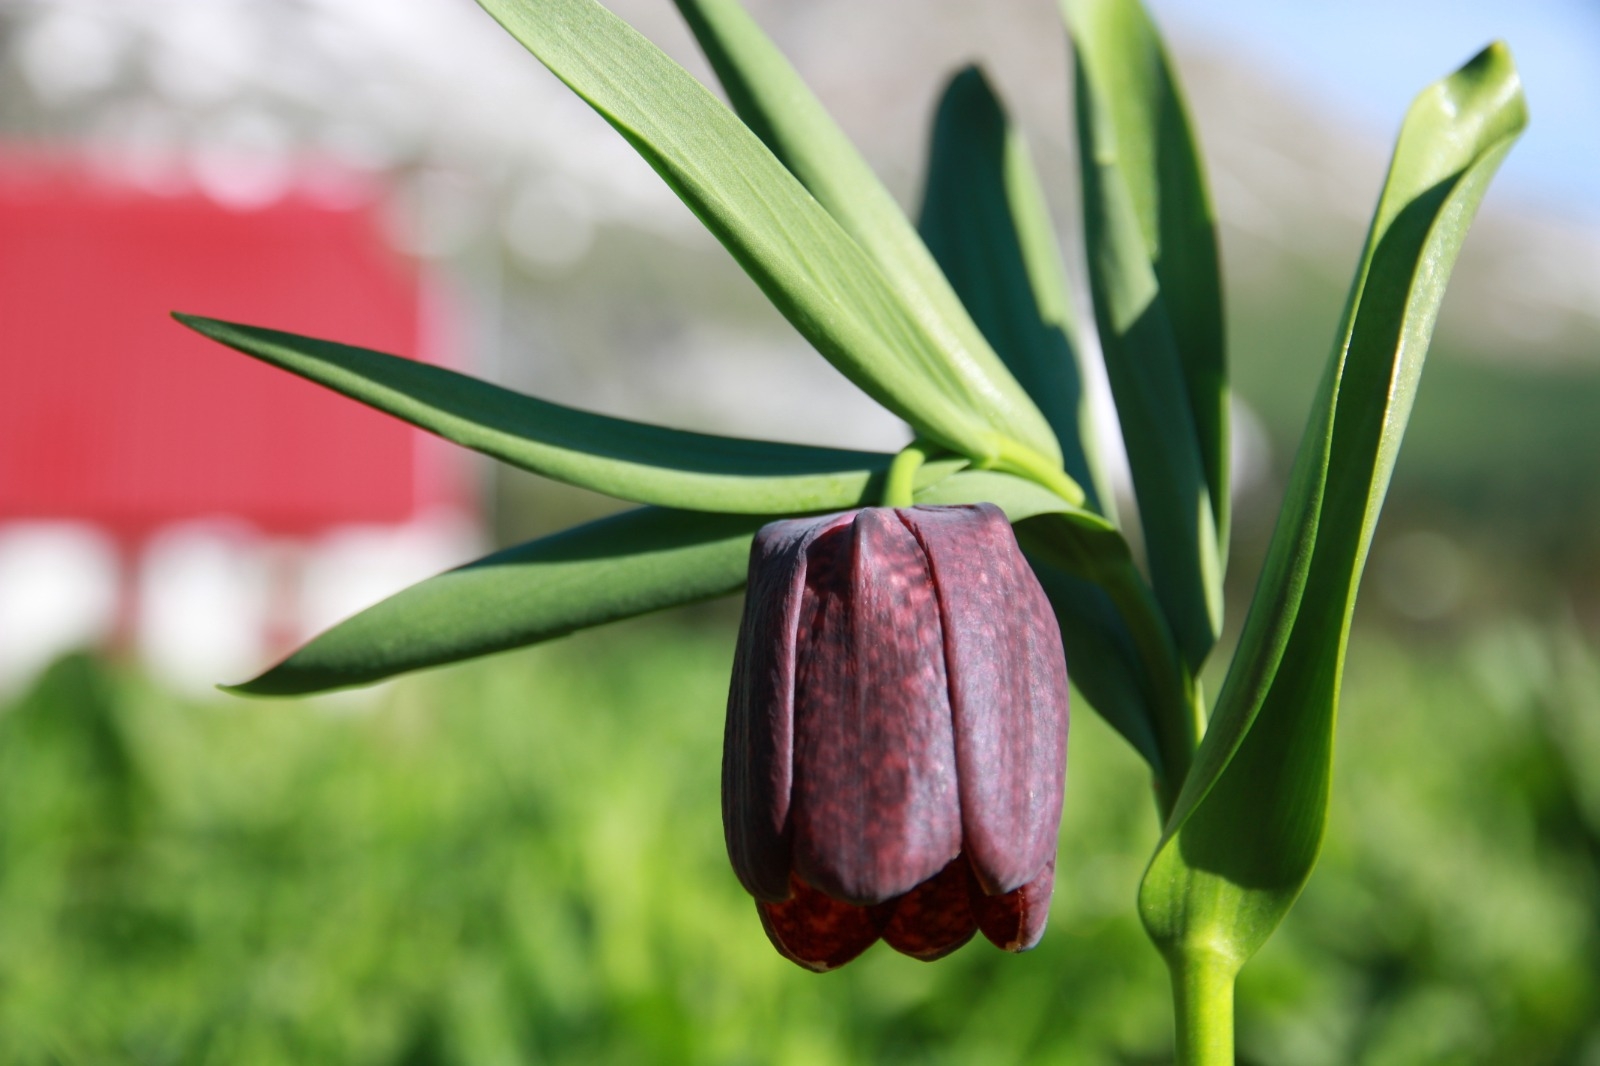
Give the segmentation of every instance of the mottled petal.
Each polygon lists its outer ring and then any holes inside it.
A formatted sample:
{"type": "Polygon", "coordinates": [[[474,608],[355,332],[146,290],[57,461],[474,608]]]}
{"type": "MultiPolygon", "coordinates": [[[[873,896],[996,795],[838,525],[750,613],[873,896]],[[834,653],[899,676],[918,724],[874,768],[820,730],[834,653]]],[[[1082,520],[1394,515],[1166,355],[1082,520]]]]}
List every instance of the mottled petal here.
{"type": "Polygon", "coordinates": [[[822,972],[835,968],[857,957],[879,938],[883,919],[870,908],[858,907],[832,899],[796,878],[792,883],[791,898],[783,902],[757,901],[757,909],[769,938],[781,954],[807,969],[822,972]]]}
{"type": "Polygon", "coordinates": [[[897,900],[881,905],[890,914],[881,936],[895,950],[923,961],[933,961],[949,954],[967,943],[978,930],[969,893],[972,876],[969,864],[963,856],[959,856],[934,877],[924,882],[897,900]]]}
{"type": "Polygon", "coordinates": [[[1053,888],[1055,861],[1053,856],[1035,879],[1008,893],[992,896],[984,894],[974,875],[969,881],[971,905],[978,927],[991,942],[1004,950],[1018,952],[1030,950],[1037,945],[1045,930],[1053,888]]]}
{"type": "Polygon", "coordinates": [[[939,602],[949,676],[965,850],[986,893],[999,896],[1034,879],[1055,851],[1061,813],[1068,718],[1068,690],[1064,655],[1058,625],[1050,604],[1020,549],[1004,513],[989,503],[969,507],[911,508],[898,512],[925,548],[939,602]]]}
{"type": "Polygon", "coordinates": [[[762,527],[752,543],[747,594],[735,655],[724,737],[722,798],[725,836],[731,862],[744,888],[759,899],[782,900],[789,894],[790,844],[786,830],[792,781],[792,733],[796,626],[805,582],[806,546],[825,530],[848,522],[849,514],[819,519],[783,520],[762,527]]]}
{"type": "Polygon", "coordinates": [[[801,878],[835,898],[858,904],[878,903],[902,894],[936,874],[961,850],[961,821],[940,616],[921,547],[892,510],[878,508],[859,511],[850,526],[831,530],[809,544],[795,668],[793,800],[790,809],[794,847],[794,868],[801,878]]]}

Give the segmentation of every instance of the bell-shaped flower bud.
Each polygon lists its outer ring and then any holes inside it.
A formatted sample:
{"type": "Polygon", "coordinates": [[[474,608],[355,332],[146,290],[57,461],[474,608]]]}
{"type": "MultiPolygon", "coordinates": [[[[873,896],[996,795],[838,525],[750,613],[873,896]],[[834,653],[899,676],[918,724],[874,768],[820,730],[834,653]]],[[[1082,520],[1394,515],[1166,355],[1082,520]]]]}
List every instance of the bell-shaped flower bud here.
{"type": "Polygon", "coordinates": [[[978,930],[1007,951],[1027,950],[1042,936],[1051,893],[1064,778],[1069,691],[1056,616],[998,507],[979,506],[876,508],[770,523],[755,538],[729,701],[723,764],[723,813],[730,859],[778,950],[805,967],[825,971],[852,959],[881,937],[905,954],[932,960],[960,947],[978,930]]]}

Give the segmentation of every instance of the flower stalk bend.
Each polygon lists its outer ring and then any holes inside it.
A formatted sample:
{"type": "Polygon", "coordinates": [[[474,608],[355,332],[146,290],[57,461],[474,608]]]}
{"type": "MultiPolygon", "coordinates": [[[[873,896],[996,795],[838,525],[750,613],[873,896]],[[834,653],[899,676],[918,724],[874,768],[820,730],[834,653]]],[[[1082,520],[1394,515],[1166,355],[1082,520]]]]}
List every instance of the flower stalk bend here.
{"type": "Polygon", "coordinates": [[[910,443],[897,454],[887,471],[882,499],[882,506],[893,508],[911,507],[914,503],[915,483],[917,473],[930,457],[930,445],[919,438],[910,443]]]}

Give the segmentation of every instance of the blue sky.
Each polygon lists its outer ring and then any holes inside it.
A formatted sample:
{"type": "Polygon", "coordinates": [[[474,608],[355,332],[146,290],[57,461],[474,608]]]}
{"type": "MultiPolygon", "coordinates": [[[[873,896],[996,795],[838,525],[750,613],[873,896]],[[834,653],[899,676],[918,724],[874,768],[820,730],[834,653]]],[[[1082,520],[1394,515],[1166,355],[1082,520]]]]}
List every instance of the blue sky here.
{"type": "Polygon", "coordinates": [[[1147,0],[1168,32],[1240,48],[1264,65],[1375,129],[1394,132],[1412,96],[1425,84],[1449,72],[1495,38],[1509,43],[1522,75],[1532,117],[1528,131],[1507,161],[1499,179],[1523,201],[1592,222],[1600,222],[1600,5],[1591,0],[1346,0],[1336,3],[1309,0],[1147,0]]]}

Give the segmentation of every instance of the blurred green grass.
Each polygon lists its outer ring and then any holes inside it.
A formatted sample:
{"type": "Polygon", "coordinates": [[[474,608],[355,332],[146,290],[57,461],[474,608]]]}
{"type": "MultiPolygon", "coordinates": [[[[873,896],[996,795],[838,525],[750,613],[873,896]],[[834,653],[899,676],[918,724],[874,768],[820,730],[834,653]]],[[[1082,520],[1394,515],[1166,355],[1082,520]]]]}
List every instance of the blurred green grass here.
{"type": "MultiPolygon", "coordinates": [[[[276,703],[181,699],[86,655],[64,659],[0,717],[0,1061],[7,1063],[714,1063],[1157,1063],[1170,1061],[1166,977],[1133,917],[1133,891],[1156,832],[1145,780],[1136,761],[1086,708],[1075,716],[1056,900],[1043,946],[1016,958],[977,944],[931,966],[877,948],[839,973],[811,976],[772,952],[722,853],[718,792],[721,716],[732,646],[731,615],[716,608],[640,620],[490,661],[407,679],[369,698],[276,703]]],[[[1298,909],[1244,977],[1240,997],[1242,1061],[1258,1063],[1600,1063],[1600,662],[1566,626],[1499,621],[1429,650],[1358,638],[1350,661],[1332,827],[1324,860],[1298,909]]]]}

